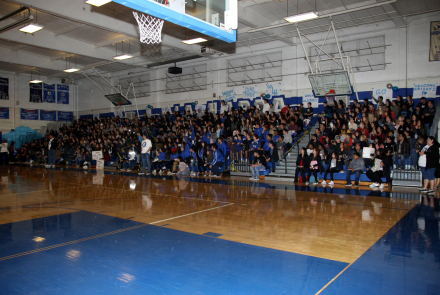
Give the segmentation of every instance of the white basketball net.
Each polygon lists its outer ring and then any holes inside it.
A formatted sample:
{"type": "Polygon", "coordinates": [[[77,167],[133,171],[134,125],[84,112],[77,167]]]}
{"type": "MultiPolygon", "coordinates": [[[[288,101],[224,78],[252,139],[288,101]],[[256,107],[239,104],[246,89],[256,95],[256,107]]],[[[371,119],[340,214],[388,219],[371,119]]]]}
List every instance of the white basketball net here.
{"type": "Polygon", "coordinates": [[[140,36],[140,43],[153,44],[160,43],[162,42],[161,37],[161,33],[164,21],[164,20],[149,15],[139,14],[133,11],[133,14],[137,21],[139,26],[140,36]]]}

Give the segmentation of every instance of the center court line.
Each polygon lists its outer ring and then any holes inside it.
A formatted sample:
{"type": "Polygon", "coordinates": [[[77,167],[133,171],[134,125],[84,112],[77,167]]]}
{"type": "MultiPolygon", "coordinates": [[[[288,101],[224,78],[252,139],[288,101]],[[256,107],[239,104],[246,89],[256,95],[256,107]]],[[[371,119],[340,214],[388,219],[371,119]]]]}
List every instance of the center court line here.
{"type": "Polygon", "coordinates": [[[16,254],[3,257],[0,257],[0,262],[11,259],[40,252],[69,245],[81,242],[98,238],[115,234],[135,229],[162,222],[168,220],[170,220],[188,216],[220,208],[232,205],[235,203],[229,203],[229,204],[216,207],[199,211],[166,219],[158,221],[153,222],[148,224],[142,224],[135,226],[123,229],[121,229],[101,234],[72,241],[54,245],[33,250],[16,254]]]}
{"type": "Polygon", "coordinates": [[[235,204],[236,203],[229,203],[229,204],[216,207],[199,211],[183,215],[182,215],[175,217],[170,218],[161,220],[150,223],[148,224],[153,224],[162,222],[166,221],[183,217],[188,216],[195,214],[212,210],[228,206],[235,204]]]}

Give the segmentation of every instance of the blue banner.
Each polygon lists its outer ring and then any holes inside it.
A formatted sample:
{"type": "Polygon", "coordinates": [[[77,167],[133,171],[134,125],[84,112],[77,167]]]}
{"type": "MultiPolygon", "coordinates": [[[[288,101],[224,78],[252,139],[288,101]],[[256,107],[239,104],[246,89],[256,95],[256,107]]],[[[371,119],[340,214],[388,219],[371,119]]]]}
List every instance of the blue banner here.
{"type": "Polygon", "coordinates": [[[57,85],[57,103],[60,104],[69,104],[69,86],[67,85],[57,85]]]}
{"type": "Polygon", "coordinates": [[[29,83],[30,91],[30,102],[42,102],[42,83],[29,83]]]}
{"type": "Polygon", "coordinates": [[[0,100],[9,100],[9,82],[8,78],[1,78],[0,76],[0,100]]]}
{"type": "Polygon", "coordinates": [[[50,111],[40,110],[40,120],[49,121],[56,121],[56,111],[50,111]]]}
{"type": "Polygon", "coordinates": [[[9,108],[5,108],[1,107],[0,110],[0,119],[9,119],[9,108]]]}
{"type": "Polygon", "coordinates": [[[43,86],[43,102],[51,103],[55,103],[55,84],[51,85],[44,83],[43,86]]]}
{"type": "Polygon", "coordinates": [[[58,121],[73,121],[73,112],[70,112],[58,111],[58,121]]]}
{"type": "Polygon", "coordinates": [[[20,112],[20,118],[23,120],[38,120],[39,118],[39,111],[37,110],[21,109],[20,112]]]}

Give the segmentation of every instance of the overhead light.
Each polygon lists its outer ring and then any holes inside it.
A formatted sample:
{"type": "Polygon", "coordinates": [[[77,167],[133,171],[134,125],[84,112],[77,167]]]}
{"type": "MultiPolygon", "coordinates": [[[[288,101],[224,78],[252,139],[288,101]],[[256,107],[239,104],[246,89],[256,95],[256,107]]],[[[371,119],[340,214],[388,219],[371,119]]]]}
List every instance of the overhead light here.
{"type": "Polygon", "coordinates": [[[108,3],[112,1],[113,0],[88,0],[84,2],[87,4],[88,4],[98,7],[108,3]]]}
{"type": "Polygon", "coordinates": [[[301,14],[291,16],[284,18],[287,22],[291,22],[292,23],[307,20],[313,19],[318,17],[319,16],[315,13],[317,12],[309,12],[301,14]]]}
{"type": "Polygon", "coordinates": [[[120,55],[113,57],[113,59],[118,60],[123,60],[133,58],[134,56],[130,54],[123,54],[121,55],[120,55]]]}
{"type": "Polygon", "coordinates": [[[33,33],[38,31],[44,28],[44,27],[39,25],[35,23],[31,23],[19,29],[19,31],[21,31],[27,33],[33,33]]]}
{"type": "Polygon", "coordinates": [[[37,79],[32,79],[34,80],[30,80],[29,83],[41,83],[44,81],[37,79]]]}
{"type": "Polygon", "coordinates": [[[193,38],[195,39],[183,40],[182,43],[189,44],[194,44],[204,42],[208,41],[207,40],[203,38],[193,38]]]}
{"type": "Polygon", "coordinates": [[[74,68],[71,68],[63,70],[63,72],[70,73],[76,72],[81,70],[80,69],[74,68]]]}

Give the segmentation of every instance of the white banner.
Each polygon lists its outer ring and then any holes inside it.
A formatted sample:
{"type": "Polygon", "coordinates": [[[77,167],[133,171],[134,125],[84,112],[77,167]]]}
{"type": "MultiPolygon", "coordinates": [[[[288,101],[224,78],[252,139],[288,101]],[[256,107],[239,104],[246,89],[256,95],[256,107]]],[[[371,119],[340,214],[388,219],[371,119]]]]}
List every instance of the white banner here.
{"type": "Polygon", "coordinates": [[[99,160],[103,158],[103,156],[102,151],[92,151],[92,160],[99,160]]]}
{"type": "Polygon", "coordinates": [[[221,100],[222,98],[222,100],[227,102],[228,101],[232,101],[236,99],[236,93],[234,88],[232,89],[223,91],[222,94],[221,100]]]}
{"type": "Polygon", "coordinates": [[[302,102],[305,108],[307,108],[308,101],[309,102],[310,102],[312,106],[312,108],[318,108],[318,102],[319,98],[318,97],[314,97],[314,94],[310,92],[311,93],[305,93],[303,92],[302,98],[303,98],[302,102]]]}
{"type": "Polygon", "coordinates": [[[243,94],[244,98],[252,98],[252,99],[260,95],[259,91],[258,93],[257,85],[253,85],[249,86],[243,86],[243,94]]]}
{"type": "Polygon", "coordinates": [[[414,84],[413,94],[413,98],[419,98],[424,97],[429,98],[433,98],[436,96],[436,92],[437,84],[435,83],[421,83],[417,84],[414,84]]]}
{"type": "Polygon", "coordinates": [[[272,96],[277,96],[281,94],[282,87],[282,83],[280,82],[274,82],[272,83],[267,83],[266,86],[266,94],[270,94],[272,96]]]}
{"type": "Polygon", "coordinates": [[[392,89],[384,88],[372,88],[372,92],[373,96],[377,99],[380,96],[382,96],[385,103],[385,100],[390,99],[388,100],[393,100],[393,96],[392,98],[393,93],[392,89]]]}
{"type": "Polygon", "coordinates": [[[206,109],[206,105],[202,104],[197,104],[195,107],[196,112],[198,112],[199,108],[201,111],[201,113],[204,113],[206,109]]]}
{"type": "Polygon", "coordinates": [[[162,108],[162,114],[165,115],[166,115],[167,111],[168,112],[172,113],[172,111],[170,106],[165,106],[167,107],[162,108]]]}
{"type": "Polygon", "coordinates": [[[104,160],[100,160],[102,159],[96,161],[96,170],[103,170],[104,168],[104,160]]]}

